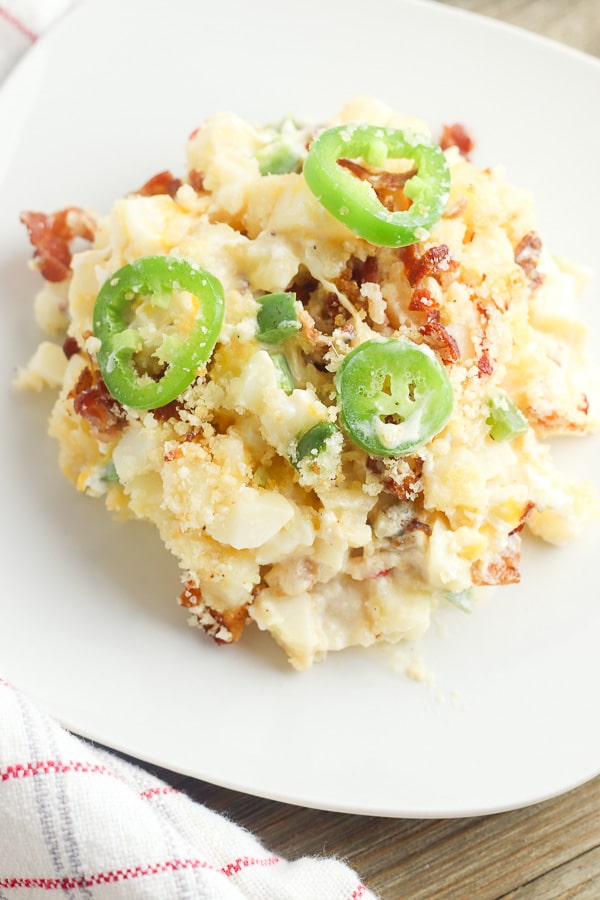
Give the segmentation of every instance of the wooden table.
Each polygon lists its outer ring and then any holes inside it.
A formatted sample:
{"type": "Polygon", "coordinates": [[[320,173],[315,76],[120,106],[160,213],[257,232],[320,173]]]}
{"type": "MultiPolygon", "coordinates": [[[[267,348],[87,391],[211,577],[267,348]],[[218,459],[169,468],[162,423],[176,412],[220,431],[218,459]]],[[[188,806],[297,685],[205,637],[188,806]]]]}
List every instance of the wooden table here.
{"type": "MultiPolygon", "coordinates": [[[[561,797],[522,810],[495,815],[453,820],[404,820],[345,815],[311,810],[255,798],[148,766],[150,770],[203,804],[222,812],[248,828],[274,852],[292,859],[305,854],[338,855],[355,868],[368,886],[386,900],[542,900],[598,900],[600,896],[600,778],[561,797]]],[[[452,5],[489,15],[532,30],[600,56],[600,0],[446,0],[452,5]]]]}

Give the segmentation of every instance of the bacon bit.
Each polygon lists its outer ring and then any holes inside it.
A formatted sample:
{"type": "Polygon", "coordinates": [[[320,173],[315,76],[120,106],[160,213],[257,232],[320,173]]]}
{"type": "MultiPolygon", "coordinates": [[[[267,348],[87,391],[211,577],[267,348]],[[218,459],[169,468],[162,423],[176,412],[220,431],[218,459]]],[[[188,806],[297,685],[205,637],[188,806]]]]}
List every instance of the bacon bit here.
{"type": "Polygon", "coordinates": [[[407,181],[417,173],[416,166],[403,173],[385,171],[381,172],[376,172],[349,159],[338,159],[338,165],[350,171],[357,178],[362,181],[367,181],[373,188],[379,200],[390,211],[409,209],[411,203],[410,199],[406,197],[403,191],[407,181]]]}
{"type": "Polygon", "coordinates": [[[439,142],[441,149],[445,150],[452,146],[456,146],[462,155],[467,158],[474,148],[474,142],[472,138],[465,128],[461,123],[455,123],[450,125],[443,125],[442,133],[439,142]]]}
{"type": "Polygon", "coordinates": [[[480,563],[475,563],[472,568],[472,575],[473,583],[479,585],[502,585],[520,582],[520,574],[519,569],[521,550],[521,540],[518,533],[513,533],[509,538],[505,549],[493,560],[485,566],[480,563]]]}
{"type": "Polygon", "coordinates": [[[358,275],[358,283],[361,285],[365,283],[377,283],[379,271],[379,264],[376,256],[368,256],[365,260],[361,271],[358,275]]]}
{"type": "Polygon", "coordinates": [[[62,348],[64,353],[67,360],[72,358],[75,354],[79,353],[81,349],[76,339],[72,336],[68,336],[65,340],[62,348]]]}
{"type": "Polygon", "coordinates": [[[354,306],[364,304],[365,300],[360,291],[361,286],[366,282],[373,283],[377,283],[378,273],[378,261],[376,257],[369,256],[363,261],[356,257],[351,257],[341,273],[335,281],[336,285],[339,289],[350,301],[354,306]]]}
{"type": "Polygon", "coordinates": [[[193,169],[189,171],[189,182],[192,187],[197,193],[201,193],[205,191],[204,182],[204,176],[198,171],[193,169]]]}
{"type": "Polygon", "coordinates": [[[415,496],[415,487],[418,481],[418,476],[406,476],[400,483],[390,478],[384,479],[383,484],[384,490],[401,500],[406,501],[413,500],[415,496]]]}
{"type": "Polygon", "coordinates": [[[239,640],[248,618],[247,606],[242,606],[234,610],[229,610],[222,612],[208,606],[203,598],[201,588],[189,579],[185,584],[182,592],[179,597],[179,604],[185,608],[193,609],[198,617],[198,623],[208,635],[212,637],[217,644],[233,643],[239,640]],[[221,636],[224,629],[229,635],[228,639],[221,636]]]}
{"type": "Polygon", "coordinates": [[[423,335],[425,343],[439,355],[445,365],[449,365],[456,362],[460,359],[460,349],[455,339],[440,322],[432,318],[419,328],[420,333],[423,335]]]}
{"type": "Polygon", "coordinates": [[[328,292],[325,298],[325,302],[327,309],[333,319],[344,311],[344,307],[340,304],[339,298],[337,294],[333,292],[328,292]]]}
{"type": "Polygon", "coordinates": [[[440,312],[438,304],[427,289],[416,289],[413,293],[408,307],[409,311],[425,313],[426,319],[425,323],[419,327],[419,331],[423,337],[426,344],[439,354],[444,364],[449,365],[457,361],[460,357],[460,349],[455,339],[440,322],[440,312]]]}
{"type": "Polygon", "coordinates": [[[514,250],[514,254],[515,262],[522,268],[534,289],[542,283],[543,279],[537,268],[542,247],[542,242],[538,234],[534,232],[530,232],[523,237],[514,250]]]}
{"type": "Polygon", "coordinates": [[[454,270],[458,267],[458,262],[451,257],[449,248],[445,243],[430,248],[419,256],[416,249],[416,245],[410,245],[399,250],[399,254],[405,266],[406,274],[411,286],[415,285],[426,277],[435,277],[454,270]]]}
{"type": "Polygon", "coordinates": [[[477,362],[478,373],[478,377],[491,376],[493,373],[494,368],[490,358],[488,349],[484,348],[477,362]]]}
{"type": "Polygon", "coordinates": [[[528,501],[525,506],[521,514],[519,524],[510,533],[510,535],[520,533],[524,527],[526,520],[529,516],[531,512],[535,509],[535,505],[532,501],[528,501]]]}
{"type": "Polygon", "coordinates": [[[193,581],[186,581],[183,589],[178,599],[179,604],[185,608],[194,608],[203,604],[202,593],[200,587],[195,585],[193,581]]]}
{"type": "Polygon", "coordinates": [[[301,326],[301,332],[311,343],[324,346],[329,346],[331,342],[330,338],[318,329],[313,318],[307,310],[303,308],[298,315],[301,326]]]}
{"type": "Polygon", "coordinates": [[[412,294],[408,309],[411,311],[425,312],[428,318],[439,318],[439,304],[428,290],[424,289],[416,289],[412,294]]]}
{"type": "Polygon", "coordinates": [[[168,169],[155,175],[146,182],[136,193],[142,196],[147,196],[168,195],[173,198],[181,186],[182,181],[174,176],[168,169]]]}
{"type": "Polygon", "coordinates": [[[418,484],[423,468],[423,461],[418,457],[404,457],[404,465],[408,471],[403,472],[400,480],[393,477],[382,459],[369,457],[367,461],[367,467],[379,477],[385,491],[403,501],[413,501],[421,489],[418,484]]]}
{"type": "Polygon", "coordinates": [[[577,408],[580,411],[587,416],[589,412],[589,402],[588,398],[586,394],[582,394],[582,399],[580,403],[577,408]]]}
{"type": "Polygon", "coordinates": [[[41,274],[48,282],[62,282],[71,274],[71,241],[78,237],[93,242],[95,231],[95,224],[90,216],[78,207],[70,207],[52,214],[30,211],[23,212],[20,217],[21,222],[26,226],[31,244],[34,248],[34,259],[41,274]]]}
{"type": "Polygon", "coordinates": [[[218,625],[218,630],[225,628],[229,633],[231,637],[229,641],[219,637],[218,634],[212,634],[210,630],[203,626],[205,631],[212,636],[217,644],[237,642],[240,638],[248,619],[247,607],[243,606],[233,611],[227,611],[222,613],[212,608],[207,608],[211,615],[216,621],[218,625]]]}
{"type": "Polygon", "coordinates": [[[177,398],[162,406],[155,408],[152,411],[154,418],[159,421],[164,422],[172,418],[179,418],[179,412],[181,408],[181,403],[177,398]]]}
{"type": "Polygon", "coordinates": [[[69,394],[69,398],[73,400],[74,411],[88,422],[96,438],[101,441],[110,441],[116,438],[123,429],[126,419],[126,414],[124,409],[110,394],[99,372],[86,366],[82,371],[74,388],[69,394]]]}

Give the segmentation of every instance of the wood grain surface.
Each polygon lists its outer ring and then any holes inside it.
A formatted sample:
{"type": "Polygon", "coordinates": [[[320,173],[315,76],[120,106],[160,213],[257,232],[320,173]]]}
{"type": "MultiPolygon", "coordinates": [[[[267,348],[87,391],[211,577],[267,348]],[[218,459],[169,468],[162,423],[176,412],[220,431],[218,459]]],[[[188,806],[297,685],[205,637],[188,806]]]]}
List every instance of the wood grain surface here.
{"type": "Polygon", "coordinates": [[[600,0],[445,0],[445,5],[453,6],[499,19],[553,39],[593,55],[600,56],[600,0]]]}
{"type": "MultiPolygon", "coordinates": [[[[600,778],[559,797],[525,809],[495,815],[453,820],[402,820],[338,814],[306,809],[255,798],[149,766],[145,767],[194,798],[252,830],[272,851],[292,859],[304,855],[338,855],[355,868],[368,886],[386,900],[563,900],[600,900],[600,778]]],[[[447,4],[491,16],[549,37],[600,57],[600,0],[447,0],[447,4]]]]}

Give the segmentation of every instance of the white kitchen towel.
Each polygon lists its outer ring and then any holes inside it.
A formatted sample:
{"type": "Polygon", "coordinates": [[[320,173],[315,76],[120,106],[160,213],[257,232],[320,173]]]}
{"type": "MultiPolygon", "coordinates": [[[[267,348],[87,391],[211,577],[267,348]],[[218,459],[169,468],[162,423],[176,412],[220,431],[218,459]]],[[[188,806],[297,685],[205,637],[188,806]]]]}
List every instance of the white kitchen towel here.
{"type": "Polygon", "coordinates": [[[19,58],[57,18],[66,12],[75,0],[4,0],[0,4],[0,83],[19,58]]]}
{"type": "Polygon", "coordinates": [[[138,767],[67,732],[6,681],[0,677],[0,900],[32,900],[52,895],[77,900],[137,900],[144,897],[165,900],[342,900],[375,899],[353,870],[339,859],[307,857],[290,862],[264,848],[251,833],[198,803],[138,767]]]}

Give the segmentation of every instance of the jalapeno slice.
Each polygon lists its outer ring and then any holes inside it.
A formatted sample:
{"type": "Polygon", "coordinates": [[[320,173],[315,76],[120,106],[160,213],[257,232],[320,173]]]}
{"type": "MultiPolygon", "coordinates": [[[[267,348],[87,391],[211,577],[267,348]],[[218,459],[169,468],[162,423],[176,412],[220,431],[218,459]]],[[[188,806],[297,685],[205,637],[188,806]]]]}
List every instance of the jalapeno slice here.
{"type": "Polygon", "coordinates": [[[447,422],[453,409],[453,392],[448,375],[441,361],[427,345],[418,345],[406,339],[370,339],[351,351],[343,360],[336,374],[335,379],[342,428],[353,441],[370,455],[382,457],[403,456],[427,442],[441,430],[447,422]]]}
{"type": "Polygon", "coordinates": [[[425,136],[405,131],[362,124],[332,127],[321,133],[311,145],[303,170],[308,187],[327,210],[356,234],[375,245],[397,247],[405,246],[425,239],[444,211],[450,191],[450,177],[449,168],[443,151],[425,136]],[[412,201],[408,210],[390,211],[380,202],[372,185],[355,177],[348,169],[337,164],[341,158],[362,158],[369,164],[381,167],[388,158],[412,160],[417,166],[417,172],[405,182],[404,195],[412,201]]]}
{"type": "Polygon", "coordinates": [[[124,266],[107,279],[96,298],[93,315],[93,334],[101,343],[96,356],[102,376],[111,395],[125,406],[144,409],[154,409],[165,405],[181,394],[196,377],[198,369],[210,357],[220,331],[224,314],[224,297],[222,285],[215,277],[200,267],[182,258],[165,256],[151,256],[140,258],[124,266]],[[163,330],[154,326],[135,327],[136,312],[144,303],[149,314],[162,312],[163,330]],[[175,296],[186,298],[174,319],[186,322],[182,330],[176,321],[169,323],[169,312],[175,296]]]}

